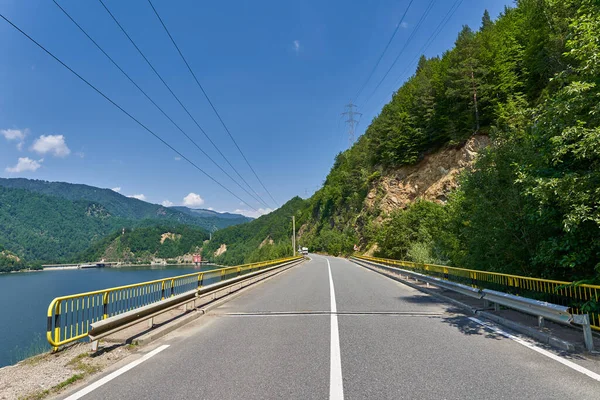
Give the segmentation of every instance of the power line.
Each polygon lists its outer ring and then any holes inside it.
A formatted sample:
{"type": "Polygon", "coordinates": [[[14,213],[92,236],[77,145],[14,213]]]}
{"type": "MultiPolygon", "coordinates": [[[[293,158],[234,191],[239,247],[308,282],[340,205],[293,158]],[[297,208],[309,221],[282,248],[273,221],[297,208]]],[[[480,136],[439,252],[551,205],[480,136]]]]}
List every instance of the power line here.
{"type": "MultiPolygon", "coordinates": [[[[442,19],[436,28],[432,33],[424,45],[413,59],[407,66],[405,69],[395,82],[393,86],[396,87],[415,62],[429,47],[435,40],[443,30],[444,28],[462,4],[464,0],[456,0],[442,19]]],[[[393,89],[386,97],[393,94],[397,89],[393,89]]]]}
{"type": "Polygon", "coordinates": [[[162,19],[150,0],[148,0],[149,3],[154,12],[176,49],[199,87],[224,128],[238,150],[258,181],[277,207],[279,205],[265,186],[239,146],[228,128],[215,107],[190,66],[162,19]]]}
{"type": "Polygon", "coordinates": [[[411,64],[415,62],[429,47],[441,32],[447,24],[458,9],[464,0],[456,0],[440,23],[438,25],[432,34],[422,48],[421,48],[416,56],[402,73],[396,81],[395,86],[401,80],[404,75],[409,69],[411,64]]]}
{"type": "Polygon", "coordinates": [[[391,65],[388,69],[385,74],[381,79],[371,94],[363,104],[364,105],[368,103],[368,102],[373,96],[395,65],[404,51],[410,43],[413,38],[416,34],[420,27],[431,10],[436,0],[431,0],[422,16],[415,27],[415,28],[398,54],[391,65]]]}
{"type": "Polygon", "coordinates": [[[188,139],[192,142],[197,149],[203,154],[228,177],[252,198],[259,203],[262,203],[249,192],[227,172],[207,153],[159,106],[114,60],[74,19],[56,0],[53,0],[54,3],[82,32],[112,63],[159,111],[188,139]]]}
{"type": "Polygon", "coordinates": [[[369,75],[359,90],[354,98],[355,100],[359,97],[373,75],[376,69],[380,63],[384,55],[389,47],[397,32],[401,26],[407,13],[411,6],[414,0],[411,0],[409,3],[402,16],[392,35],[388,41],[384,49],[370,73],[369,75]]]}
{"type": "MultiPolygon", "coordinates": [[[[177,96],[144,54],[117,19],[102,0],[99,1],[117,25],[125,35],[152,70],[161,81],[183,109],[213,146],[242,181],[251,188],[247,182],[238,171],[231,163],[219,148],[205,131],[177,96]]],[[[266,203],[259,194],[258,196],[262,201],[262,203],[266,205],[266,203]]]]}
{"type": "Polygon", "coordinates": [[[349,141],[349,148],[351,147],[354,141],[355,127],[358,125],[359,121],[354,119],[354,115],[362,116],[362,113],[353,110],[357,106],[350,101],[345,107],[348,110],[340,115],[347,115],[348,119],[345,121],[348,125],[349,131],[348,129],[349,141]]]}
{"type": "Polygon", "coordinates": [[[163,139],[157,134],[124,109],[118,104],[93,85],[56,56],[51,52],[21,29],[6,17],[0,13],[0,17],[3,19],[13,27],[64,67],[117,108],[135,122],[161,142],[214,182],[255,211],[257,210],[222,184],[184,155],[163,139]]]}

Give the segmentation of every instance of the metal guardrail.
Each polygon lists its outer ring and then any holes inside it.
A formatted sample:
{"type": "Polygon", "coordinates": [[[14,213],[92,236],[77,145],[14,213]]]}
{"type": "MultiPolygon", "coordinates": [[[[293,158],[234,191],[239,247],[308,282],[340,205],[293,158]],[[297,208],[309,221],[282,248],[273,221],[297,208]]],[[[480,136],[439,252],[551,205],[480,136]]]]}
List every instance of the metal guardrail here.
{"type": "Polygon", "coordinates": [[[62,345],[86,338],[93,323],[156,303],[160,302],[166,299],[187,293],[215,283],[302,258],[303,257],[290,257],[282,259],[205,271],[145,282],[55,298],[48,307],[47,322],[47,340],[52,347],[56,349],[62,345]]]}
{"type": "MultiPolygon", "coordinates": [[[[356,256],[356,258],[402,268],[448,281],[460,283],[474,287],[493,290],[569,307],[572,313],[580,315],[588,313],[581,308],[584,304],[591,301],[600,302],[600,286],[583,284],[575,286],[570,282],[528,277],[484,271],[474,270],[430,264],[422,264],[411,262],[364,256],[356,256]]],[[[591,329],[600,331],[600,312],[589,312],[591,329]]]]}
{"type": "Polygon", "coordinates": [[[590,352],[594,348],[589,315],[587,314],[580,315],[569,313],[570,307],[533,299],[493,290],[478,288],[433,277],[412,271],[395,267],[391,267],[373,260],[375,259],[371,257],[352,257],[355,262],[363,266],[380,268],[393,273],[409,277],[466,295],[470,297],[484,300],[487,303],[493,303],[496,309],[500,305],[532,315],[537,316],[539,326],[543,327],[544,323],[544,319],[567,325],[576,324],[582,327],[586,347],[590,352]]]}

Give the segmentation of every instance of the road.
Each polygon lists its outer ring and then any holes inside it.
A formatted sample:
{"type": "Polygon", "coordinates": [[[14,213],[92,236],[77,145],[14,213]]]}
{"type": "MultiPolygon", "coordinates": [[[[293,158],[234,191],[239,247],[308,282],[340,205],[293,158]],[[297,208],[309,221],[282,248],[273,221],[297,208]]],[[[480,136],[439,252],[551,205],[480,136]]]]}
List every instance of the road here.
{"type": "Polygon", "coordinates": [[[475,323],[450,305],[386,277],[342,259],[314,255],[311,260],[263,283],[215,309],[177,334],[165,337],[153,356],[82,397],[86,399],[267,399],[500,399],[530,398],[537,399],[597,399],[600,395],[600,383],[576,370],[475,323]]]}

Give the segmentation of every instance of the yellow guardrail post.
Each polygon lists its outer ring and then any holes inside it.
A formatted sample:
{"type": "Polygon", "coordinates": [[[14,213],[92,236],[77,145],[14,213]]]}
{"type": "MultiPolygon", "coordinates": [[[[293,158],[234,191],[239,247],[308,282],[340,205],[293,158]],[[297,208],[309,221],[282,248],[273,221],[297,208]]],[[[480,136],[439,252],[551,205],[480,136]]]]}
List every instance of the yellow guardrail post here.
{"type": "Polygon", "coordinates": [[[55,310],[54,331],[54,342],[56,343],[60,342],[60,338],[61,322],[60,318],[61,310],[61,302],[59,301],[56,306],[55,310]]]}
{"type": "Polygon", "coordinates": [[[109,293],[111,293],[107,291],[103,296],[103,319],[109,318],[108,317],[108,311],[109,293]]]}

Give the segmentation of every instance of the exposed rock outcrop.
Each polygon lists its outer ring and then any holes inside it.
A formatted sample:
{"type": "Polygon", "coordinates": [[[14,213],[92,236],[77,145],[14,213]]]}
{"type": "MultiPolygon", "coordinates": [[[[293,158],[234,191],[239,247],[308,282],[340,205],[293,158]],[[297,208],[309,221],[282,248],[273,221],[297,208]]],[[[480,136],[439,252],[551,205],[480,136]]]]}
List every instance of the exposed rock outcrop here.
{"type": "Polygon", "coordinates": [[[400,208],[406,208],[409,204],[418,199],[423,199],[442,203],[446,203],[448,194],[458,186],[458,176],[463,170],[472,166],[478,153],[490,144],[490,138],[486,135],[475,135],[466,142],[464,146],[457,148],[447,148],[426,156],[417,164],[403,167],[390,171],[374,182],[365,200],[365,209],[379,209],[384,215],[400,208]]]}

